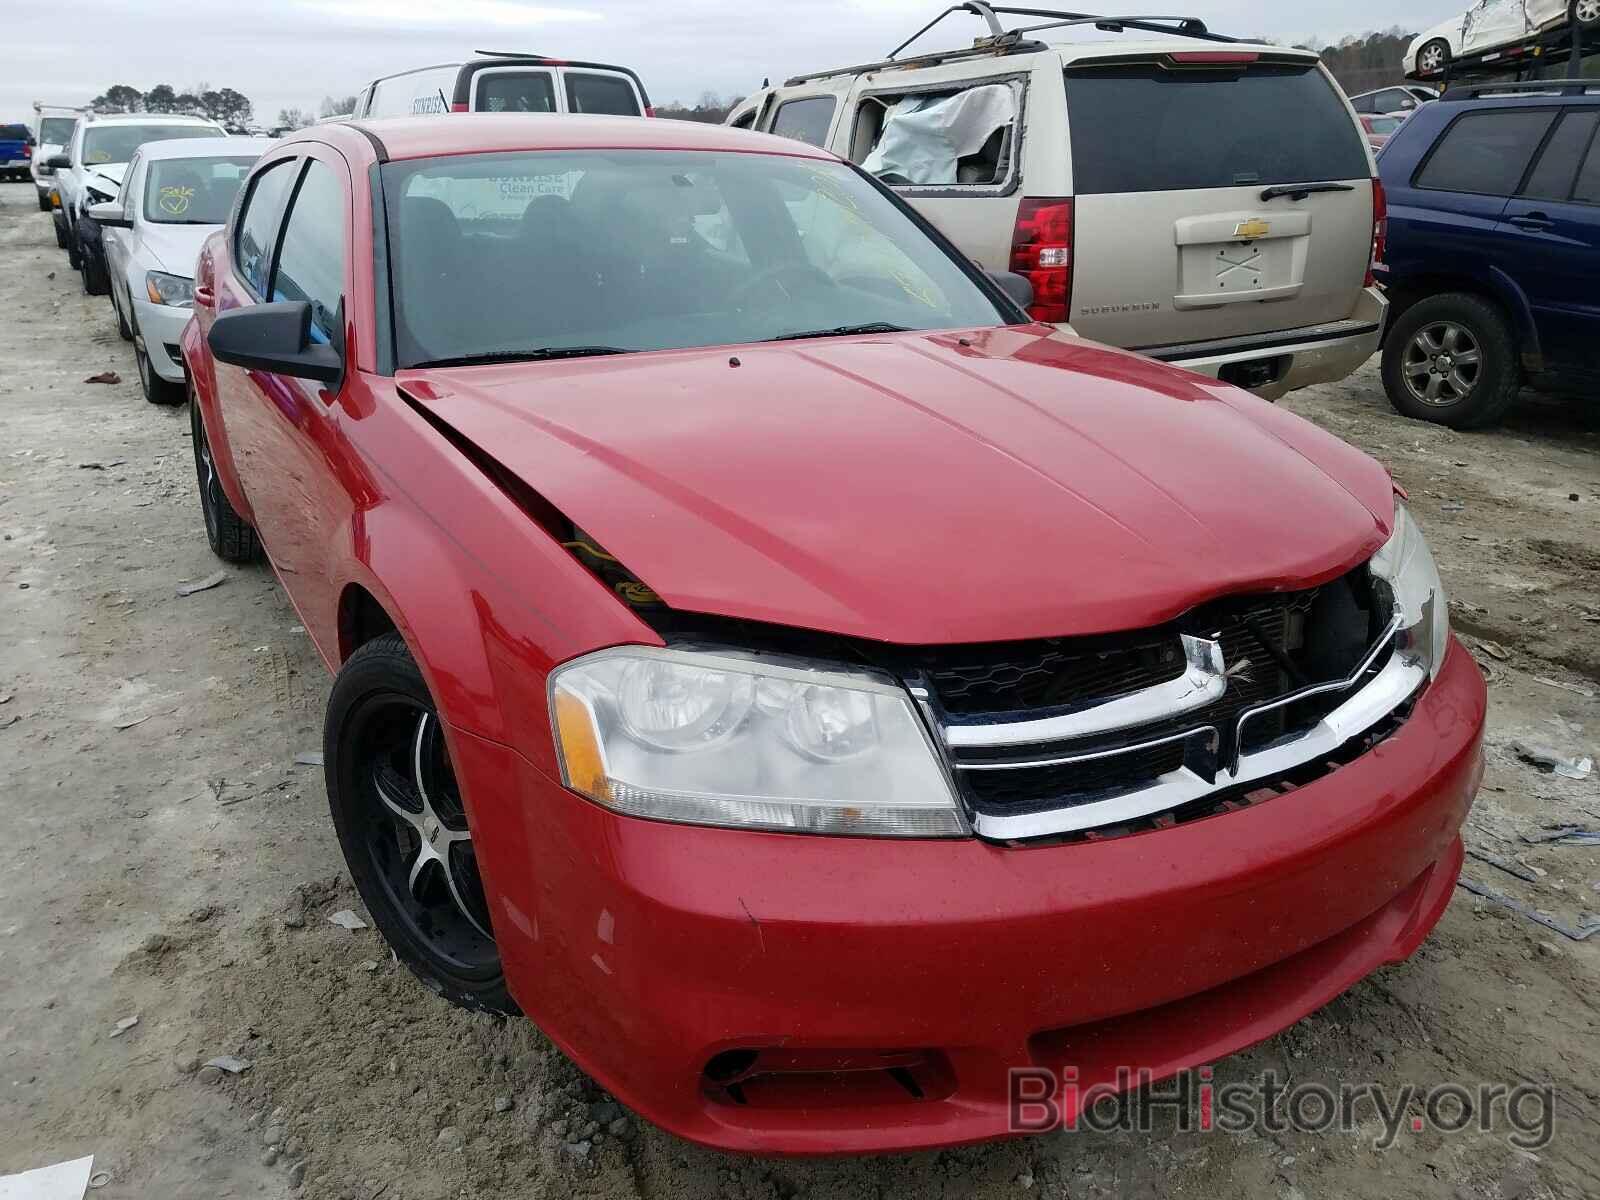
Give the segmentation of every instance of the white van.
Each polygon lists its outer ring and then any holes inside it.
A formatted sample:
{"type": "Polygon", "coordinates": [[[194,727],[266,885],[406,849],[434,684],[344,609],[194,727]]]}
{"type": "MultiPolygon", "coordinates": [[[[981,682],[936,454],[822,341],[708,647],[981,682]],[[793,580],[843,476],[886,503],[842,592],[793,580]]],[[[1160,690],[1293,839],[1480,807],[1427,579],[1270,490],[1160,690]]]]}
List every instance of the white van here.
{"type": "Polygon", "coordinates": [[[391,117],[450,112],[506,112],[579,113],[630,116],[653,116],[643,85],[634,71],[618,65],[553,59],[544,56],[478,51],[479,57],[468,61],[424,67],[374,80],[357,97],[353,118],[391,117]]]}
{"type": "Polygon", "coordinates": [[[960,9],[986,20],[989,33],[965,49],[900,58],[909,41],[883,61],[801,76],[754,94],[730,113],[727,123],[808,141],[849,159],[904,198],[982,267],[1025,275],[1033,287],[1032,315],[1082,336],[1185,367],[1275,398],[1297,387],[1343,379],[1377,351],[1387,305],[1369,270],[1387,217],[1382,191],[1365,137],[1343,93],[1313,52],[1238,41],[1213,33],[1198,18],[1090,16],[970,2],[960,9]],[[999,15],[1025,17],[1021,28],[1003,28],[999,15]],[[1096,40],[1055,41],[1079,32],[1096,40]]]}

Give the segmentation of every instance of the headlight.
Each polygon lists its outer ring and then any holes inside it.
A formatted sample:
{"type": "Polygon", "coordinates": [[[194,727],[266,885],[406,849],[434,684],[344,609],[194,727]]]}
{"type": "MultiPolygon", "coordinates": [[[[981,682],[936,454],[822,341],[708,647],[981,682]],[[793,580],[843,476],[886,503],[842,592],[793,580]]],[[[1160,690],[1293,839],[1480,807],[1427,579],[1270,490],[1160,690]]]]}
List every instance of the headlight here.
{"type": "Polygon", "coordinates": [[[601,651],[561,667],[550,676],[550,703],[565,786],[615,811],[673,822],[812,833],[926,837],[966,835],[969,828],[939,758],[905,690],[884,675],[744,658],[730,652],[690,651],[635,647],[601,651]]]}
{"type": "Polygon", "coordinates": [[[1394,533],[1371,561],[1371,574],[1387,583],[1392,591],[1396,615],[1401,617],[1400,651],[1427,666],[1431,678],[1436,678],[1443,665],[1449,638],[1448,604],[1436,565],[1420,530],[1404,505],[1397,501],[1394,533]]]}
{"type": "Polygon", "coordinates": [[[192,279],[156,271],[148,271],[146,277],[147,296],[152,303],[177,307],[191,307],[193,298],[193,283],[192,279]]]}

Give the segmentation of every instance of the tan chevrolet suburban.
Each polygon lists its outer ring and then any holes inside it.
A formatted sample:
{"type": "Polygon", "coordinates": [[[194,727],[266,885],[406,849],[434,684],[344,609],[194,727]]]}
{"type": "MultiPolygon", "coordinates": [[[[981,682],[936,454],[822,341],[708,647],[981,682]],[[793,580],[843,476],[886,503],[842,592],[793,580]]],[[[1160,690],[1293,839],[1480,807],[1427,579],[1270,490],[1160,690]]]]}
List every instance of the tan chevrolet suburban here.
{"type": "Polygon", "coordinates": [[[757,92],[729,114],[728,123],[803,139],[847,157],[899,193],[986,270],[1024,273],[1034,286],[1033,315],[1087,337],[1239,384],[1267,398],[1347,376],[1377,350],[1386,307],[1369,268],[1383,247],[1384,200],[1366,140],[1342,91],[1313,52],[1225,39],[1194,18],[1090,17],[972,2],[949,8],[910,40],[954,14],[977,15],[988,29],[970,48],[901,58],[909,40],[884,61],[797,77],[757,92]],[[1122,35],[1046,44],[1040,37],[1091,33],[1122,35]],[[1000,16],[1022,16],[1035,22],[1007,30],[1000,16]]]}

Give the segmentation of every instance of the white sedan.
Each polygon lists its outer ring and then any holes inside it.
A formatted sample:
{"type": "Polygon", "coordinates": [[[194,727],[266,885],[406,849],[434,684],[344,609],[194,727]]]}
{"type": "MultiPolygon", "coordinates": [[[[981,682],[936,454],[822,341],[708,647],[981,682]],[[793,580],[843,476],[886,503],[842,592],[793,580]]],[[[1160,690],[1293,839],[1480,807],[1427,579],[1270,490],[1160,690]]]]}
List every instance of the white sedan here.
{"type": "Polygon", "coordinates": [[[1573,19],[1587,30],[1600,26],[1600,0],[1481,0],[1464,13],[1419,34],[1409,46],[1405,61],[1410,75],[1429,77],[1439,74],[1449,62],[1518,43],[1542,31],[1563,25],[1573,19]]]}
{"type": "Polygon", "coordinates": [[[133,341],[140,379],[147,399],[156,403],[180,403],[184,398],[184,373],[179,345],[181,334],[192,312],[194,265],[205,238],[226,222],[238,191],[256,160],[273,142],[268,138],[226,137],[171,140],[143,144],[131,159],[117,199],[91,206],[88,214],[101,226],[109,277],[109,292],[122,338],[133,341]]]}

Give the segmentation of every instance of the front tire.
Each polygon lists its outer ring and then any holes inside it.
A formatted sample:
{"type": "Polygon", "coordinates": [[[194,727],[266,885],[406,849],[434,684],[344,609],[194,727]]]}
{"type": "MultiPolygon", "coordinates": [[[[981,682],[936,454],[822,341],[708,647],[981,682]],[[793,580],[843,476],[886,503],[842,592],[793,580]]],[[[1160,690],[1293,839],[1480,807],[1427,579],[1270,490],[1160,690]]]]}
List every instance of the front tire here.
{"type": "Polygon", "coordinates": [[[48,193],[41,193],[37,195],[37,200],[39,211],[47,213],[52,212],[52,205],[50,201],[48,193]]]}
{"type": "Polygon", "coordinates": [[[134,341],[134,333],[129,324],[116,288],[113,285],[110,289],[110,299],[115,312],[119,336],[126,341],[134,341]]]}
{"type": "Polygon", "coordinates": [[[156,373],[142,338],[135,342],[136,366],[142,390],[149,403],[170,406],[180,404],[185,400],[186,390],[183,384],[166,380],[156,373]]]}
{"type": "Polygon", "coordinates": [[[1570,6],[1569,13],[1570,20],[1585,29],[1590,29],[1600,26],[1600,0],[1573,0],[1570,6]]]}
{"type": "Polygon", "coordinates": [[[1418,74],[1431,74],[1442,72],[1451,60],[1451,52],[1448,40],[1436,38],[1423,45],[1418,52],[1415,65],[1418,74]]]}
{"type": "Polygon", "coordinates": [[[324,733],[325,776],[333,822],[352,877],[375,923],[400,960],[430,989],[461,1007],[503,1014],[520,1012],[508,992],[473,851],[472,835],[449,757],[442,726],[420,670],[397,632],[372,640],[351,655],[339,673],[329,698],[324,733]]]}
{"type": "Polygon", "coordinates": [[[80,233],[79,240],[79,255],[81,266],[83,291],[88,295],[97,296],[108,294],[109,286],[109,278],[103,259],[80,233]]]}
{"type": "Polygon", "coordinates": [[[191,429],[201,504],[209,544],[214,554],[230,563],[249,563],[261,557],[261,547],[255,531],[233,508],[220,484],[197,399],[190,389],[191,429]]]}
{"type": "Polygon", "coordinates": [[[1385,390],[1395,410],[1410,418],[1435,422],[1457,429],[1479,428],[1497,423],[1515,400],[1522,382],[1518,345],[1511,326],[1501,311],[1485,299],[1468,293],[1444,293],[1421,300],[1401,314],[1385,338],[1381,367],[1385,390]]]}
{"type": "Polygon", "coordinates": [[[69,222],[64,218],[62,224],[57,230],[58,243],[66,250],[69,266],[74,270],[81,270],[83,265],[76,233],[69,222]]]}

